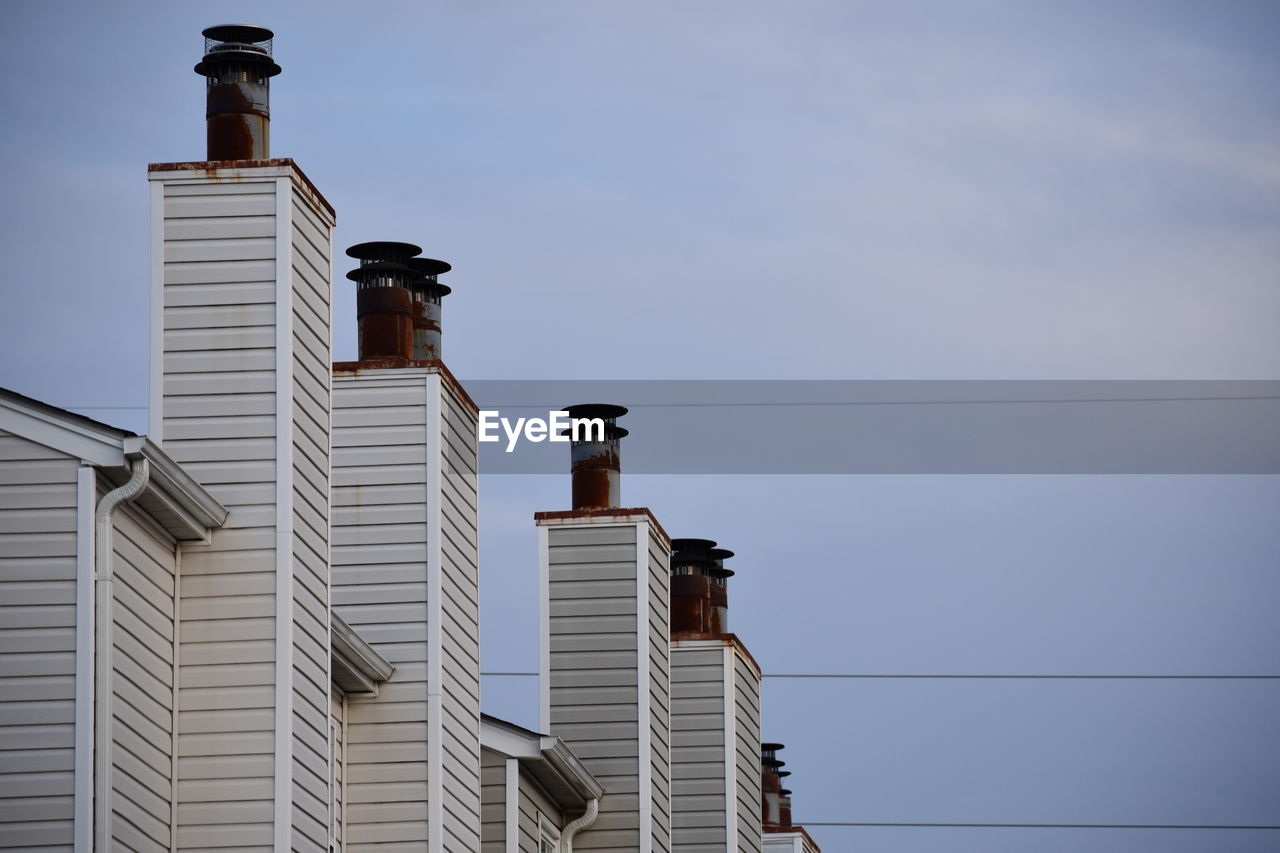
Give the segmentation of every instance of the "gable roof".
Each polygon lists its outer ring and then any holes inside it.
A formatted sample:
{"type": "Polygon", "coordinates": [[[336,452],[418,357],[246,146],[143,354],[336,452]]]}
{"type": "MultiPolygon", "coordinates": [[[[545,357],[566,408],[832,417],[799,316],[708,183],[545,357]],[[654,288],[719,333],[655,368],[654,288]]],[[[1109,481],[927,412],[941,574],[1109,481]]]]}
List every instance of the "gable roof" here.
{"type": "Polygon", "coordinates": [[[604,789],[563,740],[558,737],[538,733],[487,714],[481,714],[480,742],[482,747],[507,757],[519,759],[522,769],[539,782],[548,794],[567,810],[583,810],[589,800],[603,796],[604,789]]]}
{"type": "Polygon", "coordinates": [[[181,541],[205,541],[212,530],[222,526],[229,512],[177,463],[148,438],[48,404],[7,389],[0,388],[0,429],[81,460],[98,468],[109,481],[118,485],[128,480],[133,459],[147,459],[150,465],[150,479],[143,492],[134,502],[174,538],[181,541]]]}

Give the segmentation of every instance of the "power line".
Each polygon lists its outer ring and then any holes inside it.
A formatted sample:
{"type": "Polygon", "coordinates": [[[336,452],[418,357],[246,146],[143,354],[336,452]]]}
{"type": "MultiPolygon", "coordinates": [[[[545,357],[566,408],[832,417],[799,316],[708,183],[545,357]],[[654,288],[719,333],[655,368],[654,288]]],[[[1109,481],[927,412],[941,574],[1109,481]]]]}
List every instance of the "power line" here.
{"type": "MultiPolygon", "coordinates": [[[[1129,397],[1012,399],[967,399],[859,401],[792,401],[694,402],[639,403],[629,405],[630,409],[657,408],[723,408],[901,406],[946,405],[1008,405],[1031,404],[1184,402],[1215,401],[1247,401],[1280,400],[1280,395],[1240,395],[1236,396],[1129,397]]],[[[64,405],[65,409],[112,410],[146,410],[148,406],[64,405]]],[[[546,405],[528,404],[491,404],[496,409],[543,409],[546,405]]]]}
{"type": "Polygon", "coordinates": [[[1183,824],[1091,824],[1057,823],[988,823],[966,822],[891,822],[813,821],[804,820],[798,824],[807,827],[816,826],[839,827],[926,827],[949,828],[1025,828],[1048,829],[1128,829],[1151,830],[1279,830],[1280,825],[1183,824]]]}
{"type": "MultiPolygon", "coordinates": [[[[628,404],[628,409],[661,408],[725,408],[890,406],[953,405],[1067,404],[1076,403],[1117,403],[1279,400],[1280,395],[1240,395],[1234,396],[1127,397],[1081,398],[903,400],[867,401],[790,401],[698,402],[635,403],[628,404]]],[[[547,405],[529,404],[495,404],[493,408],[506,409],[544,409],[547,405]]]]}
{"type": "MultiPolygon", "coordinates": [[[[904,674],[882,673],[763,673],[762,678],[833,679],[1028,679],[1033,680],[1056,679],[1080,680],[1280,680],[1280,675],[1268,674],[1020,674],[904,674]]],[[[483,676],[515,676],[536,677],[540,673],[521,671],[486,671],[479,674],[483,676]]]]}

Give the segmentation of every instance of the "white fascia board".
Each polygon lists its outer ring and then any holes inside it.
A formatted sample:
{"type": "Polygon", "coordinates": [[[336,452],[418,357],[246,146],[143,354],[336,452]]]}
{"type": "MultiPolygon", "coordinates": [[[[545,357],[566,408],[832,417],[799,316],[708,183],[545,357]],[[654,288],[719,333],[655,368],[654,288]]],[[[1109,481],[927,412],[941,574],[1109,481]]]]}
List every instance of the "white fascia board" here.
{"type": "Polygon", "coordinates": [[[533,733],[525,733],[496,723],[482,716],[480,730],[480,742],[481,746],[504,756],[512,758],[537,759],[541,755],[539,743],[541,736],[533,733]]]}
{"type": "Polygon", "coordinates": [[[552,736],[542,736],[540,743],[541,757],[585,800],[598,798],[604,795],[604,788],[581,762],[573,751],[561,738],[552,736]]]}
{"type": "Polygon", "coordinates": [[[171,530],[177,539],[206,539],[210,530],[222,527],[228,516],[228,510],[201,485],[147,436],[127,437],[122,444],[126,458],[147,458],[151,471],[148,491],[177,515],[189,517],[193,535],[182,536],[171,530]]]}
{"type": "Polygon", "coordinates": [[[114,428],[82,421],[74,416],[65,416],[52,407],[35,406],[0,392],[0,429],[20,436],[34,442],[98,466],[107,467],[122,467],[126,465],[122,443],[128,433],[114,428]]]}
{"type": "Polygon", "coordinates": [[[352,674],[374,684],[384,682],[394,673],[394,666],[377,652],[373,647],[362,638],[336,613],[331,613],[331,655],[340,655],[343,661],[353,670],[352,674]]]}
{"type": "MultiPolygon", "coordinates": [[[[548,772],[570,789],[583,801],[602,796],[605,790],[561,738],[532,732],[520,727],[505,725],[499,720],[485,716],[481,718],[480,741],[482,747],[507,758],[518,759],[528,767],[536,778],[548,772]]],[[[581,807],[581,802],[560,802],[560,806],[581,807]]]]}
{"type": "Polygon", "coordinates": [[[207,540],[210,530],[220,527],[227,519],[228,511],[177,463],[149,438],[91,422],[55,408],[32,404],[5,394],[0,394],[0,429],[73,457],[126,479],[130,474],[130,460],[143,457],[151,463],[151,474],[146,489],[135,502],[145,505],[150,499],[172,513],[173,518],[159,525],[177,540],[207,540]]]}

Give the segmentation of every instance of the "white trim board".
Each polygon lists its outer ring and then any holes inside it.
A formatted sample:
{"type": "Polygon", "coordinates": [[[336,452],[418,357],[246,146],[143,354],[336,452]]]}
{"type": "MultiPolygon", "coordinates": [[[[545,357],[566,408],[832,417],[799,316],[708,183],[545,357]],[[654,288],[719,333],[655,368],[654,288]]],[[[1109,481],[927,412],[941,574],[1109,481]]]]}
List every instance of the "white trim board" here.
{"type": "Polygon", "coordinates": [[[293,380],[292,195],[292,179],[282,177],[275,180],[276,205],[275,310],[276,484],[275,633],[276,653],[275,686],[274,841],[278,851],[292,848],[293,668],[293,464],[293,380]]]}
{"type": "Polygon", "coordinates": [[[73,834],[75,853],[91,853],[93,844],[94,796],[93,762],[94,744],[93,694],[95,625],[93,599],[95,546],[94,536],[97,472],[95,468],[82,462],[77,473],[75,688],[75,728],[73,834]]]}
{"type": "Polygon", "coordinates": [[[428,784],[427,791],[428,853],[442,853],[444,849],[443,768],[443,743],[442,640],[443,552],[441,540],[443,529],[442,506],[442,465],[444,461],[442,435],[442,384],[438,373],[429,373],[424,378],[423,386],[426,398],[426,518],[427,620],[427,720],[428,784]]]}
{"type": "Polygon", "coordinates": [[[539,525],[537,529],[539,576],[539,588],[538,592],[539,608],[539,731],[546,733],[551,733],[551,680],[550,675],[551,663],[549,563],[549,528],[539,525]]]}
{"type": "Polygon", "coordinates": [[[505,853],[519,853],[519,760],[515,758],[507,758],[505,762],[504,839],[505,853]]]}
{"type": "Polygon", "coordinates": [[[653,841],[652,736],[653,699],[650,689],[650,673],[649,574],[649,525],[646,520],[635,524],[637,543],[637,602],[637,684],[638,734],[639,846],[640,853],[651,853],[653,841]]]}

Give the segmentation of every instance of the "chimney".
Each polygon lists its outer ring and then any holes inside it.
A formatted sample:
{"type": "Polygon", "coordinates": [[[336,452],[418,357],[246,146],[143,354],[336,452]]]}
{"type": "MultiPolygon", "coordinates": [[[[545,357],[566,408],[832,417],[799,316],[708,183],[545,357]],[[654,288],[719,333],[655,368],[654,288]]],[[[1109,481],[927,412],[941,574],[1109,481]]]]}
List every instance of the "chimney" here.
{"type": "Polygon", "coordinates": [[[573,421],[598,419],[604,422],[603,437],[588,425],[580,431],[580,440],[571,441],[572,507],[576,510],[616,508],[620,506],[620,464],[619,439],[629,434],[627,429],[616,426],[616,419],[627,413],[628,408],[610,404],[579,404],[565,407],[573,421]]]}
{"type": "Polygon", "coordinates": [[[765,827],[781,827],[790,826],[789,821],[783,824],[782,793],[782,768],[786,763],[777,758],[777,752],[784,748],[784,744],[766,742],[761,744],[762,760],[762,822],[765,827]]]}
{"type": "Polygon", "coordinates": [[[206,114],[207,126],[207,161],[244,160],[266,160],[269,156],[269,79],[282,71],[271,57],[272,31],[261,27],[242,25],[223,25],[205,28],[205,57],[194,68],[195,72],[207,78],[206,114]]]}
{"type": "Polygon", "coordinates": [[[734,556],[734,552],[721,548],[713,548],[707,553],[713,562],[711,578],[708,616],[709,620],[707,630],[714,634],[729,634],[727,579],[734,575],[734,571],[724,568],[723,561],[734,556]]]}
{"type": "Polygon", "coordinates": [[[441,328],[442,310],[441,299],[452,291],[450,287],[437,281],[437,276],[450,270],[451,264],[440,260],[424,258],[411,258],[407,264],[420,276],[410,283],[409,289],[412,295],[413,325],[412,347],[414,360],[442,360],[442,333],[441,328]]]}
{"type": "Polygon", "coordinates": [[[717,545],[713,540],[690,538],[677,538],[671,540],[671,633],[673,637],[682,634],[700,634],[708,632],[710,623],[711,586],[715,565],[709,553],[717,545]]]}
{"type": "Polygon", "coordinates": [[[724,561],[734,556],[733,552],[716,546],[716,542],[706,539],[684,538],[672,540],[671,578],[671,635],[694,633],[701,634],[728,634],[728,612],[727,579],[735,573],[724,567],[724,561]]]}

